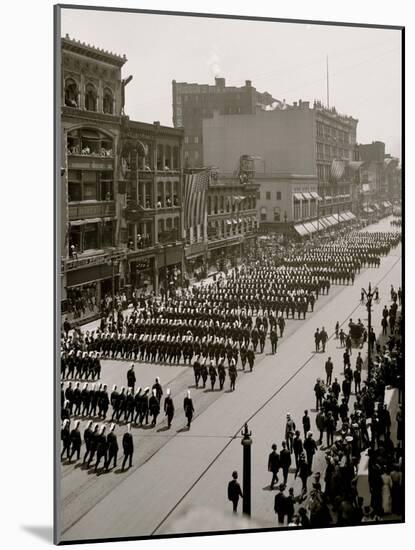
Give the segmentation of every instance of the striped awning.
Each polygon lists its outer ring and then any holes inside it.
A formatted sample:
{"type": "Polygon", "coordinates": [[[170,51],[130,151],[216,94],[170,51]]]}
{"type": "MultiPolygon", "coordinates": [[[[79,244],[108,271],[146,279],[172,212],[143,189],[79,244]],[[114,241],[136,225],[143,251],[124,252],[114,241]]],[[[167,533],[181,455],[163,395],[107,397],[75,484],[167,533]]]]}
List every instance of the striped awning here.
{"type": "Polygon", "coordinates": [[[331,175],[333,179],[337,181],[338,180],[342,177],[345,171],[345,162],[340,160],[334,160],[332,161],[331,170],[331,175]]]}
{"type": "Polygon", "coordinates": [[[372,206],[377,210],[380,210],[380,206],[376,203],[375,202],[372,206]]]}
{"type": "Polygon", "coordinates": [[[306,222],[303,224],[306,229],[309,233],[313,233],[317,230],[316,229],[314,226],[311,222],[306,222]]]}
{"type": "Polygon", "coordinates": [[[102,218],[90,218],[92,219],[87,219],[77,220],[71,221],[70,224],[72,226],[77,226],[89,224],[101,223],[102,222],[102,218]]]}
{"type": "Polygon", "coordinates": [[[294,225],[294,228],[297,233],[301,236],[309,235],[307,230],[304,226],[303,224],[296,224],[298,225],[294,225]]]}
{"type": "Polygon", "coordinates": [[[347,222],[345,221],[349,221],[349,219],[346,214],[345,212],[341,212],[343,213],[339,213],[339,214],[340,221],[347,222]]]}
{"type": "Polygon", "coordinates": [[[383,204],[383,205],[385,208],[390,207],[393,205],[388,201],[384,201],[383,204]]]}
{"type": "Polygon", "coordinates": [[[317,220],[312,220],[314,221],[309,222],[314,228],[316,232],[323,229],[323,226],[320,224],[319,224],[317,220]]]}
{"type": "Polygon", "coordinates": [[[311,194],[307,192],[306,193],[302,193],[303,197],[307,200],[311,200],[313,198],[311,194]]]}
{"type": "Polygon", "coordinates": [[[320,218],[319,221],[320,224],[323,225],[324,228],[327,228],[331,226],[331,225],[327,220],[327,219],[323,217],[324,218],[320,218]]]}
{"type": "Polygon", "coordinates": [[[332,225],[336,225],[338,222],[338,220],[333,216],[335,215],[331,215],[327,217],[327,219],[332,225]]]}
{"type": "Polygon", "coordinates": [[[317,192],[311,192],[310,194],[314,200],[315,199],[321,201],[322,199],[318,194],[317,192]]]}
{"type": "Polygon", "coordinates": [[[303,195],[300,193],[294,193],[294,195],[293,195],[295,200],[303,200],[303,195]]]}
{"type": "Polygon", "coordinates": [[[351,219],[355,219],[356,217],[352,212],[348,211],[347,213],[349,216],[350,221],[351,219]]]}
{"type": "Polygon", "coordinates": [[[364,212],[368,213],[372,213],[375,211],[372,208],[368,207],[364,207],[363,210],[364,212]]]}

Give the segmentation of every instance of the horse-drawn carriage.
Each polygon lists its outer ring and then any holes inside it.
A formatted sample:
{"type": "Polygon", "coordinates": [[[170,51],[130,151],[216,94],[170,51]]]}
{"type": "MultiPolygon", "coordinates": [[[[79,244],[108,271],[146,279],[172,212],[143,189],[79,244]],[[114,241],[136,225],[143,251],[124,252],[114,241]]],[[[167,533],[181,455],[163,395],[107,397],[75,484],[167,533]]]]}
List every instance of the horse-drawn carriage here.
{"type": "Polygon", "coordinates": [[[362,346],[364,342],[365,327],[360,323],[350,323],[349,326],[349,332],[352,342],[352,347],[353,347],[357,348],[362,346]]]}

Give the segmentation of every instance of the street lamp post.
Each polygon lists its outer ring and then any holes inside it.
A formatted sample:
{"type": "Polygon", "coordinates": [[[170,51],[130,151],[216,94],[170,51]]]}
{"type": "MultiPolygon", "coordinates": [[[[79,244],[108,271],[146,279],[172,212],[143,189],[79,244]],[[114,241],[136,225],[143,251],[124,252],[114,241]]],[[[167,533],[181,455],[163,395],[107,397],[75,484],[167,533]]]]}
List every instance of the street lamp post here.
{"type": "Polygon", "coordinates": [[[371,314],[372,300],[375,294],[371,288],[371,283],[369,282],[368,290],[362,288],[362,291],[367,300],[366,305],[368,313],[368,338],[367,336],[368,344],[368,379],[370,382],[371,376],[372,363],[371,356],[371,314]]]}
{"type": "Polygon", "coordinates": [[[243,437],[241,443],[243,447],[243,514],[251,517],[251,450],[252,440],[251,438],[252,432],[248,430],[248,426],[246,422],[243,430],[241,434],[243,437]]]}

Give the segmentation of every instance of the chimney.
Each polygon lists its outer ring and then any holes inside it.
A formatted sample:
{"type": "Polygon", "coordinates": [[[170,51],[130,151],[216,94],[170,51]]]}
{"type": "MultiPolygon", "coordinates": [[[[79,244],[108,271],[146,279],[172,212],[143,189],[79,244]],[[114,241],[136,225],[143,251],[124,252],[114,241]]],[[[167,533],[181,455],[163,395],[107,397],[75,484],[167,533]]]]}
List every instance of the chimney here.
{"type": "Polygon", "coordinates": [[[294,100],[293,105],[296,109],[297,105],[297,102],[295,101],[294,100]]]}
{"type": "Polygon", "coordinates": [[[215,82],[216,86],[221,87],[225,87],[225,78],[223,78],[215,77],[215,82]]]}
{"type": "Polygon", "coordinates": [[[251,87],[252,85],[252,81],[250,80],[246,80],[245,82],[245,86],[247,87],[251,87]]]}
{"type": "Polygon", "coordinates": [[[309,109],[310,103],[309,101],[303,101],[302,104],[302,108],[305,109],[309,109]]]}
{"type": "Polygon", "coordinates": [[[154,126],[159,127],[160,127],[160,121],[154,121],[153,124],[154,126]]]}

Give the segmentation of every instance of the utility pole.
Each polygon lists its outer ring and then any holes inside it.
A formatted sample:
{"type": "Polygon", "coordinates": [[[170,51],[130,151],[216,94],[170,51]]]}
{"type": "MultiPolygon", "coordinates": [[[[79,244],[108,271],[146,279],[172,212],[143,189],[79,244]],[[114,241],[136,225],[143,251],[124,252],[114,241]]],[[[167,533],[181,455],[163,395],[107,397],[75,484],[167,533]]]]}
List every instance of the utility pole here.
{"type": "Polygon", "coordinates": [[[251,517],[251,452],[252,440],[251,438],[252,432],[248,430],[248,426],[245,422],[244,429],[241,433],[243,437],[241,443],[243,447],[243,514],[251,517]]]}

